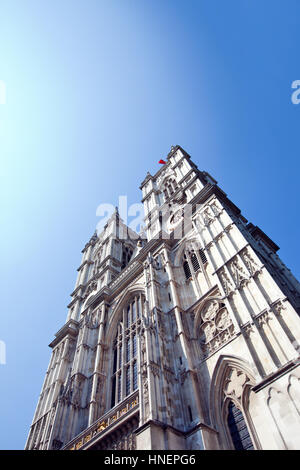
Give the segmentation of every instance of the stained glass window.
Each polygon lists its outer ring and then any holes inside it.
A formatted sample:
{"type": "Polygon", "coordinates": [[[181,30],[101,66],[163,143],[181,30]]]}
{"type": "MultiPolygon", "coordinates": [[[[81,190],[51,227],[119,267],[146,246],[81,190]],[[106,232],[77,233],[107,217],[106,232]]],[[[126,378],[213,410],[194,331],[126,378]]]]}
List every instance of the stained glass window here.
{"type": "Polygon", "coordinates": [[[233,444],[234,448],[237,450],[252,450],[254,449],[252,441],[242,412],[231,400],[228,406],[228,414],[227,421],[233,444]]]}
{"type": "Polygon", "coordinates": [[[111,408],[124,399],[137,388],[137,342],[138,328],[140,324],[142,315],[146,305],[145,298],[142,294],[137,294],[123,310],[119,325],[118,326],[114,344],[112,371],[111,394],[112,392],[111,408]]]}

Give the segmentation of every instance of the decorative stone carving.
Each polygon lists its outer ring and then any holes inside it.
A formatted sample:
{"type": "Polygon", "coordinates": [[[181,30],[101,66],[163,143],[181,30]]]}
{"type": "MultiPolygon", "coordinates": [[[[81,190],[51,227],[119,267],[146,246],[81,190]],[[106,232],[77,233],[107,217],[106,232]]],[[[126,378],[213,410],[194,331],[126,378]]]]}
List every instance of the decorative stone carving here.
{"type": "Polygon", "coordinates": [[[75,349],[75,341],[70,341],[66,352],[65,353],[65,359],[69,362],[71,362],[73,360],[75,349]]]}
{"type": "Polygon", "coordinates": [[[217,217],[221,214],[222,210],[223,209],[219,208],[216,202],[213,202],[210,206],[211,209],[216,217],[217,217]]]}
{"type": "Polygon", "coordinates": [[[244,335],[246,338],[250,338],[251,334],[255,332],[254,327],[252,323],[250,325],[250,323],[248,324],[243,327],[244,335]]]}
{"type": "Polygon", "coordinates": [[[185,204],[187,200],[187,197],[185,192],[186,191],[180,190],[178,194],[173,199],[174,202],[180,204],[185,204]]]}
{"type": "Polygon", "coordinates": [[[224,290],[226,296],[227,296],[232,292],[234,291],[234,287],[225,270],[226,269],[222,269],[221,271],[220,269],[219,275],[220,281],[224,290]]]}
{"type": "Polygon", "coordinates": [[[208,343],[215,335],[216,331],[216,327],[214,323],[209,321],[204,323],[203,323],[200,329],[200,340],[206,343],[208,343]]]}
{"type": "Polygon", "coordinates": [[[101,310],[97,309],[92,312],[88,312],[85,317],[85,324],[88,328],[93,329],[98,328],[100,323],[100,311],[101,310]]]}
{"type": "Polygon", "coordinates": [[[203,321],[199,331],[199,337],[202,350],[204,357],[205,357],[212,353],[234,336],[234,326],[228,311],[221,300],[213,299],[206,303],[201,313],[201,317],[203,321]]]}
{"type": "Polygon", "coordinates": [[[142,386],[143,396],[144,414],[144,418],[145,422],[148,418],[149,416],[149,388],[148,379],[145,377],[143,377],[142,386]]]}
{"type": "Polygon", "coordinates": [[[82,392],[83,384],[83,380],[79,377],[78,376],[74,382],[73,393],[71,403],[76,407],[80,407],[81,405],[82,392]]]}
{"type": "Polygon", "coordinates": [[[210,208],[211,207],[206,207],[203,212],[202,214],[204,225],[206,226],[213,222],[214,218],[214,216],[210,208]]]}
{"type": "Polygon", "coordinates": [[[236,257],[235,257],[231,263],[230,262],[230,267],[237,289],[241,286],[249,279],[246,273],[236,257]]]}
{"type": "MultiPolygon", "coordinates": [[[[222,210],[215,201],[208,205],[206,206],[201,215],[202,215],[203,222],[204,226],[208,226],[210,224],[221,214],[222,210]]],[[[198,222],[200,222],[200,226],[202,223],[199,219],[198,222]]]]}
{"type": "Polygon", "coordinates": [[[272,305],[274,311],[277,316],[278,314],[278,316],[282,314],[282,310],[285,310],[286,308],[281,300],[280,300],[276,302],[272,305]]]}
{"type": "Polygon", "coordinates": [[[248,250],[249,249],[247,249],[242,252],[242,256],[246,266],[250,274],[250,275],[254,276],[253,275],[260,271],[260,268],[254,260],[252,256],[250,254],[248,250]]]}
{"type": "Polygon", "coordinates": [[[259,326],[261,327],[269,322],[270,318],[269,312],[265,311],[257,317],[257,321],[259,326]]]}
{"type": "Polygon", "coordinates": [[[249,383],[249,377],[243,372],[242,371],[235,368],[232,368],[227,375],[224,386],[224,392],[225,396],[233,397],[239,401],[240,401],[244,389],[246,384],[249,383]]]}
{"type": "Polygon", "coordinates": [[[149,413],[149,386],[147,374],[146,352],[146,346],[144,333],[142,333],[140,338],[141,358],[141,372],[142,394],[143,399],[144,415],[144,420],[148,419],[149,413]]]}
{"type": "Polygon", "coordinates": [[[97,281],[92,281],[87,287],[85,293],[83,297],[84,300],[94,291],[97,289],[97,281]]]}
{"type": "Polygon", "coordinates": [[[179,208],[171,218],[170,222],[173,224],[177,223],[178,222],[182,219],[183,215],[182,208],[180,208],[180,210],[179,208]]]}
{"type": "Polygon", "coordinates": [[[216,326],[218,330],[224,330],[230,326],[232,322],[228,312],[226,308],[221,308],[216,316],[215,321],[216,326]]]}
{"type": "Polygon", "coordinates": [[[203,321],[207,321],[215,317],[217,312],[219,308],[219,302],[216,300],[211,300],[211,301],[207,303],[203,310],[201,315],[203,320],[203,321]]]}
{"type": "Polygon", "coordinates": [[[165,321],[164,320],[163,316],[164,314],[159,312],[157,309],[157,321],[158,331],[162,338],[164,339],[166,335],[165,321]]]}
{"type": "Polygon", "coordinates": [[[158,176],[156,180],[157,186],[160,186],[162,182],[165,178],[174,174],[170,167],[166,167],[166,169],[162,170],[162,171],[159,176],[158,176]]]}

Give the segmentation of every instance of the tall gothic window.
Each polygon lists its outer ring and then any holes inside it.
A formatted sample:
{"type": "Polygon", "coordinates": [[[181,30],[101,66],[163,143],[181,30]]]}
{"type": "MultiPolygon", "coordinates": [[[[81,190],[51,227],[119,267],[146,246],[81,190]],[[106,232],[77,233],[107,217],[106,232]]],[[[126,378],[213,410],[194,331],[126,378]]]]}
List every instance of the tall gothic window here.
{"type": "Polygon", "coordinates": [[[137,374],[137,337],[141,320],[145,300],[143,294],[139,294],[132,298],[130,302],[123,310],[121,318],[118,326],[113,348],[113,369],[111,389],[111,408],[120,402],[137,389],[138,385],[137,374]]]}
{"type": "Polygon", "coordinates": [[[227,422],[233,444],[234,448],[237,450],[252,450],[254,449],[252,441],[244,418],[242,411],[230,400],[228,407],[228,411],[227,422]]]}

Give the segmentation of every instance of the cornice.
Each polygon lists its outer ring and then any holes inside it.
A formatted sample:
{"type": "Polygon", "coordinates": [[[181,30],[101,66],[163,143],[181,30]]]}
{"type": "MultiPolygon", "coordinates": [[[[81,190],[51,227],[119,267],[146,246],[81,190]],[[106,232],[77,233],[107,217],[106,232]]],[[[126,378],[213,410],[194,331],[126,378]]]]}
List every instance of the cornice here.
{"type": "Polygon", "coordinates": [[[87,264],[93,264],[93,261],[89,260],[85,260],[77,269],[77,271],[79,271],[87,264]]]}
{"type": "Polygon", "coordinates": [[[152,425],[159,427],[165,430],[168,429],[172,430],[175,433],[182,436],[187,437],[191,434],[192,434],[199,429],[203,429],[204,428],[215,434],[218,434],[218,431],[217,431],[211,426],[203,422],[199,422],[191,427],[185,430],[179,429],[167,423],[154,419],[150,419],[144,423],[135,430],[135,434],[140,434],[143,430],[152,425]]]}
{"type": "Polygon", "coordinates": [[[49,347],[53,348],[54,347],[64,338],[69,335],[73,337],[76,337],[78,333],[78,327],[79,323],[76,321],[72,319],[71,319],[55,334],[55,338],[49,345],[49,347]]]}
{"type": "Polygon", "coordinates": [[[252,223],[248,223],[246,227],[251,235],[257,240],[257,235],[259,239],[263,240],[266,245],[275,253],[279,250],[279,246],[268,237],[258,226],[254,226],[252,223]]]}
{"type": "Polygon", "coordinates": [[[95,233],[85,245],[81,252],[84,253],[89,246],[92,246],[96,244],[98,240],[98,236],[96,235],[96,231],[95,233]]]}
{"type": "Polygon", "coordinates": [[[85,306],[85,310],[82,312],[82,316],[86,310],[90,307],[94,307],[99,304],[102,300],[109,301],[111,296],[111,289],[107,286],[102,287],[99,292],[93,296],[88,299],[85,306]]]}
{"type": "Polygon", "coordinates": [[[71,308],[77,301],[81,301],[82,299],[82,297],[78,295],[67,305],[67,308],[71,308]]]}
{"type": "Polygon", "coordinates": [[[145,187],[145,185],[149,180],[153,180],[153,177],[148,171],[147,174],[145,178],[142,182],[139,189],[143,190],[142,189],[144,185],[145,187]]]}
{"type": "Polygon", "coordinates": [[[141,199],[141,203],[144,203],[149,197],[150,199],[150,197],[152,193],[157,194],[158,194],[161,192],[157,190],[158,189],[152,188],[146,196],[145,196],[141,199]]]}
{"type": "Polygon", "coordinates": [[[270,374],[266,377],[260,382],[251,389],[256,393],[272,383],[273,382],[278,379],[285,374],[295,368],[299,365],[299,361],[298,363],[297,360],[294,360],[290,361],[286,364],[273,373],[270,374]]]}
{"type": "Polygon", "coordinates": [[[85,285],[81,284],[69,295],[72,297],[77,293],[81,290],[80,289],[84,288],[84,286],[85,285]]]}

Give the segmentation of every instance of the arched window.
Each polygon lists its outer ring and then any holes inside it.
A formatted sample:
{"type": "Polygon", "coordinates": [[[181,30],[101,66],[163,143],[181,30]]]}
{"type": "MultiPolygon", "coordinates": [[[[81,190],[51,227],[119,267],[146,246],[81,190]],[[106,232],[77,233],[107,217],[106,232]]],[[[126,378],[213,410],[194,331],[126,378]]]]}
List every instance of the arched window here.
{"type": "Polygon", "coordinates": [[[203,268],[207,262],[207,259],[205,253],[202,248],[201,250],[196,251],[192,249],[193,250],[190,250],[186,251],[183,257],[183,267],[186,279],[188,280],[193,277],[192,276],[192,272],[196,273],[199,271],[203,270],[203,268]]]}
{"type": "Polygon", "coordinates": [[[141,294],[134,296],[125,308],[123,308],[122,315],[118,326],[113,348],[112,380],[111,385],[111,408],[120,402],[137,389],[138,385],[137,374],[137,337],[141,322],[141,318],[145,303],[145,297],[141,294]]]}
{"type": "Polygon", "coordinates": [[[233,445],[236,450],[253,450],[254,448],[242,411],[235,405],[233,401],[230,401],[228,405],[227,425],[230,433],[233,445]]]}
{"type": "Polygon", "coordinates": [[[186,260],[185,259],[183,263],[183,267],[185,275],[185,276],[187,280],[191,278],[192,277],[188,261],[186,260]]]}
{"type": "Polygon", "coordinates": [[[164,192],[165,200],[166,200],[169,198],[177,191],[178,187],[176,180],[174,178],[170,178],[166,180],[165,179],[163,191],[164,192]]]}
{"type": "Polygon", "coordinates": [[[131,247],[125,246],[123,247],[122,256],[122,262],[121,269],[124,269],[130,261],[131,258],[133,253],[133,249],[131,247]]]}

